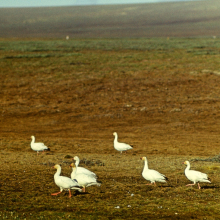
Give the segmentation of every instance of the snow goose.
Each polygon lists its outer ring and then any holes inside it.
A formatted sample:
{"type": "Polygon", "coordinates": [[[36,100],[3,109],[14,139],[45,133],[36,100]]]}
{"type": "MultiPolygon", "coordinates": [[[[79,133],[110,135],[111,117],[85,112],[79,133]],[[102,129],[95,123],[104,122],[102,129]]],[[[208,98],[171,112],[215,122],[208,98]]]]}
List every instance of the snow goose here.
{"type": "Polygon", "coordinates": [[[78,173],[77,170],[78,169],[77,166],[76,167],[74,163],[71,163],[70,166],[71,167],[76,169],[72,169],[71,178],[71,179],[75,179],[82,188],[83,186],[83,192],[85,192],[85,187],[91,186],[94,185],[100,186],[101,184],[102,183],[98,183],[96,177],[92,176],[94,175],[90,175],[83,173],[78,173]]]}
{"type": "MultiPolygon", "coordinates": [[[[93,172],[83,167],[80,167],[78,166],[80,162],[80,160],[78,156],[76,156],[73,158],[75,161],[75,166],[77,167],[77,171],[77,173],[81,173],[89,175],[91,175],[96,178],[97,178],[96,174],[93,172]]],[[[74,170],[76,169],[75,167],[74,167],[71,168],[74,170]]]]}
{"type": "Polygon", "coordinates": [[[61,172],[61,166],[57,164],[56,165],[51,168],[53,168],[57,169],[57,171],[54,175],[54,179],[55,183],[59,188],[60,186],[60,191],[61,192],[50,194],[55,196],[59,194],[64,190],[69,191],[69,197],[71,197],[71,189],[77,190],[81,192],[82,190],[79,185],[76,181],[69,178],[70,177],[60,176],[61,172]]]}
{"type": "Polygon", "coordinates": [[[186,161],[182,163],[185,164],[187,166],[185,170],[185,175],[189,180],[193,182],[193,184],[189,184],[185,186],[191,186],[196,184],[197,182],[198,184],[198,188],[201,189],[199,182],[204,182],[211,183],[209,178],[208,178],[207,174],[197,171],[193,170],[190,170],[190,163],[189,161],[186,161]]]}
{"type": "Polygon", "coordinates": [[[154,183],[155,187],[156,185],[155,181],[156,182],[161,182],[165,183],[168,178],[164,175],[155,170],[149,169],[148,166],[148,162],[146,157],[143,157],[139,159],[144,160],[145,163],[144,168],[142,174],[143,177],[147,180],[151,182],[151,184],[145,184],[148,185],[152,185],[154,183]]]}
{"type": "Polygon", "coordinates": [[[33,136],[31,136],[32,141],[31,142],[31,149],[35,151],[37,151],[37,156],[39,152],[39,151],[43,151],[43,153],[45,149],[46,150],[50,151],[50,147],[49,149],[48,147],[43,144],[45,143],[35,143],[35,137],[33,136]]]}
{"type": "Polygon", "coordinates": [[[122,153],[122,151],[124,151],[128,150],[133,149],[133,147],[125,143],[122,143],[118,142],[118,137],[117,132],[114,132],[113,135],[115,136],[114,143],[114,148],[122,153]]]}

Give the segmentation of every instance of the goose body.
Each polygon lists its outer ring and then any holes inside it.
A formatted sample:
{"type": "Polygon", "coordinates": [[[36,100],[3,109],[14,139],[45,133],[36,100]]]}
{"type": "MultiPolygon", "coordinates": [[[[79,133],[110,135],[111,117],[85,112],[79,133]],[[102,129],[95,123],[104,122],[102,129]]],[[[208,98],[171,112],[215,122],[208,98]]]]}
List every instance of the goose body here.
{"type": "Polygon", "coordinates": [[[93,176],[93,177],[97,178],[96,174],[93,172],[83,167],[80,167],[78,166],[80,162],[80,160],[78,156],[76,156],[73,158],[75,161],[75,167],[72,167],[73,172],[76,168],[77,166],[77,171],[76,172],[77,174],[81,173],[93,176]]]}
{"type": "Polygon", "coordinates": [[[78,182],[79,186],[83,187],[83,191],[85,192],[85,188],[89,186],[95,185],[100,186],[101,184],[97,182],[97,178],[92,175],[90,175],[83,173],[78,173],[77,168],[78,170],[77,165],[76,167],[74,163],[71,163],[70,167],[74,168],[72,169],[71,178],[72,180],[76,180],[78,182]]]}
{"type": "Polygon", "coordinates": [[[155,170],[149,169],[148,166],[148,162],[146,157],[141,157],[143,158],[139,158],[145,162],[144,168],[142,174],[143,177],[147,180],[151,182],[151,184],[145,184],[148,185],[152,185],[154,183],[155,187],[156,186],[156,182],[160,182],[165,183],[167,182],[165,181],[169,179],[164,175],[155,170]]]}
{"type": "Polygon", "coordinates": [[[114,143],[114,147],[116,150],[121,152],[122,153],[124,151],[126,151],[132,149],[134,148],[128,144],[124,143],[122,143],[118,142],[118,136],[117,132],[114,132],[113,135],[115,136],[114,143]]]}
{"type": "Polygon", "coordinates": [[[35,143],[35,137],[33,136],[31,136],[32,141],[31,142],[31,149],[38,152],[37,153],[38,155],[39,151],[43,151],[48,150],[49,151],[50,150],[46,145],[45,147],[44,143],[40,143],[39,141],[39,143],[35,143]]]}
{"type": "Polygon", "coordinates": [[[71,197],[71,192],[70,190],[72,189],[77,190],[81,192],[82,190],[79,185],[76,181],[71,179],[71,178],[63,176],[60,176],[61,172],[61,166],[57,164],[56,165],[52,167],[58,170],[57,171],[54,175],[54,181],[57,186],[60,187],[60,192],[51,194],[52,195],[56,195],[60,194],[63,190],[69,191],[69,197],[71,197]]]}
{"type": "Polygon", "coordinates": [[[197,182],[198,184],[198,188],[201,189],[199,182],[204,182],[211,183],[209,177],[208,179],[208,175],[204,173],[198,171],[192,170],[190,170],[190,162],[188,161],[186,161],[182,164],[185,164],[187,166],[185,170],[185,175],[189,180],[193,182],[193,184],[189,184],[185,186],[191,186],[196,184],[197,182]]]}

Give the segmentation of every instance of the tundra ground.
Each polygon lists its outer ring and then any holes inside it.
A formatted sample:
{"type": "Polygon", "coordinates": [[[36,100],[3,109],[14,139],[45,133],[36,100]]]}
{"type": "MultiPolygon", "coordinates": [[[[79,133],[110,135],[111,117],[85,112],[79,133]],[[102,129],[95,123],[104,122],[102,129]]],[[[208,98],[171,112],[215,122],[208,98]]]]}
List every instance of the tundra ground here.
{"type": "Polygon", "coordinates": [[[17,219],[168,219],[218,219],[220,208],[220,166],[218,157],[220,146],[219,130],[220,120],[220,53],[219,40],[199,39],[160,39],[134,40],[73,40],[64,42],[55,40],[41,41],[2,41],[0,47],[0,82],[1,86],[0,97],[0,177],[0,218],[17,219]],[[71,170],[69,165],[76,154],[83,161],[79,164],[97,173],[102,187],[89,186],[86,193],[74,193],[71,199],[66,192],[53,197],[51,194],[60,190],[54,183],[53,176],[56,171],[50,167],[57,163],[62,165],[62,175],[70,176],[71,170]],[[184,174],[185,165],[181,163],[190,159],[192,168],[207,173],[212,180],[211,184],[201,183],[201,191],[197,186],[185,187],[189,183],[184,174]],[[150,167],[166,175],[170,180],[165,184],[159,182],[157,187],[144,185],[150,183],[141,177],[144,162],[139,159],[143,156],[147,156],[150,167]],[[133,150],[121,154],[113,148],[113,131],[119,134],[119,141],[133,145],[133,150]],[[30,149],[31,135],[35,136],[37,142],[42,142],[52,150],[40,155],[30,149]]]}

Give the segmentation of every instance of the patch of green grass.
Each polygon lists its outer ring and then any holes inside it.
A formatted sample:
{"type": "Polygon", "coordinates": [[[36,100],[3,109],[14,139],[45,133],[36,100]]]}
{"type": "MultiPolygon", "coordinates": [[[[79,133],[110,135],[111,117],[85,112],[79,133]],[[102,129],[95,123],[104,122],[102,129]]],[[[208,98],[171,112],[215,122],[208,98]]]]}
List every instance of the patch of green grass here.
{"type": "Polygon", "coordinates": [[[83,40],[76,39],[67,41],[65,40],[47,40],[41,41],[37,40],[29,41],[0,41],[0,50],[5,51],[10,51],[33,52],[40,52],[42,53],[48,51],[58,52],[61,51],[65,52],[83,50],[117,50],[158,50],[158,53],[166,53],[167,50],[180,49],[184,49],[191,53],[198,53],[199,50],[201,54],[207,53],[212,54],[216,54],[216,51],[213,50],[213,48],[220,48],[220,39],[202,38],[173,38],[169,39],[163,38],[140,38],[136,39],[89,39],[83,40]]]}
{"type": "Polygon", "coordinates": [[[66,57],[79,56],[82,54],[76,53],[64,53],[60,54],[62,53],[57,54],[59,53],[47,54],[40,53],[38,54],[21,54],[13,56],[6,56],[2,58],[5,59],[14,59],[19,58],[17,59],[22,58],[42,58],[57,57],[66,57]]]}

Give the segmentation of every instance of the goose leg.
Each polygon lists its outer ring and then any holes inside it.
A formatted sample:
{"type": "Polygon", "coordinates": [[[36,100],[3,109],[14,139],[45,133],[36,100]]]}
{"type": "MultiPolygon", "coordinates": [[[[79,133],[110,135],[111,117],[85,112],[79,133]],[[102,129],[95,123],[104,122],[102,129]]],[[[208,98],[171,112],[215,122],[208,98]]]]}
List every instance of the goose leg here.
{"type": "Polygon", "coordinates": [[[69,190],[69,197],[70,199],[72,195],[71,194],[71,190],[69,190]]]}
{"type": "Polygon", "coordinates": [[[152,185],[152,183],[148,184],[145,185],[152,185]]]}
{"type": "Polygon", "coordinates": [[[199,182],[198,184],[198,188],[201,189],[199,182]]]}
{"type": "Polygon", "coordinates": [[[194,183],[195,184],[189,184],[185,186],[191,186],[196,184],[194,183]]]}
{"type": "Polygon", "coordinates": [[[55,196],[61,193],[63,191],[59,191],[61,192],[50,194],[54,196],[55,196]]]}

